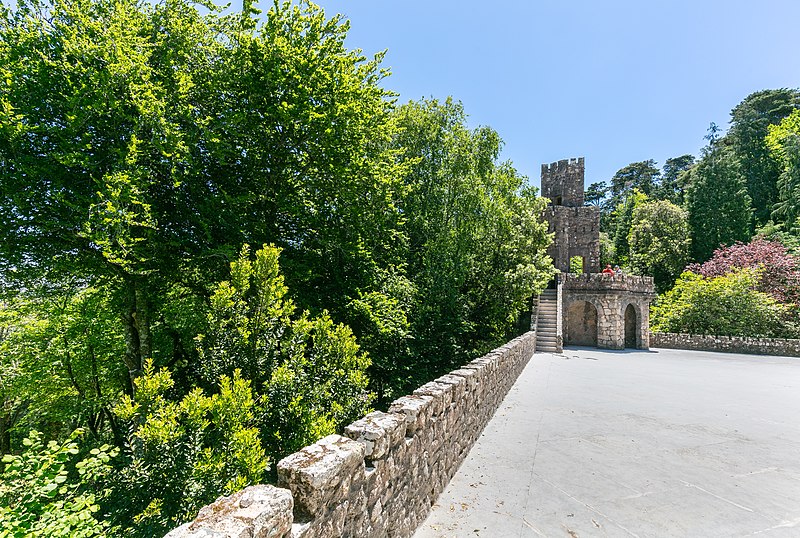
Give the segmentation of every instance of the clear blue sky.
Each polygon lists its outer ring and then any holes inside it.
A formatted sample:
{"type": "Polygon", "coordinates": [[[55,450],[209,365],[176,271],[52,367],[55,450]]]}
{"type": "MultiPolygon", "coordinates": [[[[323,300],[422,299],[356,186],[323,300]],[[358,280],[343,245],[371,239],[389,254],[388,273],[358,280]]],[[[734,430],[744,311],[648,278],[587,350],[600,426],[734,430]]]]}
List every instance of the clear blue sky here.
{"type": "Polygon", "coordinates": [[[586,183],[607,180],[627,163],[653,158],[662,166],[665,159],[687,153],[698,154],[710,121],[727,128],[730,110],[750,93],[763,89],[800,86],[800,0],[674,0],[655,2],[644,0],[494,0],[318,0],[329,16],[340,12],[352,21],[347,45],[371,54],[388,48],[384,65],[394,72],[384,85],[400,94],[400,102],[427,97],[446,98],[449,94],[463,102],[472,126],[489,125],[499,132],[506,144],[502,157],[510,160],[538,186],[541,164],[571,157],[586,156],[586,183]]]}

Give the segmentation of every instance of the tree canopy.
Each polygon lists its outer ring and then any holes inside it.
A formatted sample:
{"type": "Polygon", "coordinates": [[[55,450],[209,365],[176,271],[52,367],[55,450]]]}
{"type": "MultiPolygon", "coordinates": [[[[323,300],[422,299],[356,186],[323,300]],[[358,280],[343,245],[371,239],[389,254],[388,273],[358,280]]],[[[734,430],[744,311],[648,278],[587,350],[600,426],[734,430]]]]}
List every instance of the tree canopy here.
{"type": "Polygon", "coordinates": [[[351,420],[515,335],[532,298],[555,272],[545,250],[550,240],[541,216],[545,203],[510,162],[500,162],[501,136],[488,126],[469,128],[463,105],[452,99],[395,104],[380,53],[370,58],[345,45],[350,23],[306,1],[275,1],[263,15],[248,1],[238,13],[195,1],[21,0],[0,10],[0,340],[0,453],[9,457],[0,470],[2,500],[25,488],[50,488],[52,476],[34,477],[26,470],[55,457],[71,469],[57,504],[10,502],[0,516],[21,525],[45,511],[49,521],[81,519],[86,527],[48,527],[51,535],[155,536],[190,518],[201,505],[248,484],[273,478],[275,460],[324,435],[340,430],[351,420]],[[108,471],[84,479],[69,466],[94,461],[83,453],[100,455],[108,471]]]}
{"type": "Polygon", "coordinates": [[[689,224],[691,236],[691,251],[693,260],[700,261],[708,259],[715,250],[723,245],[730,245],[737,241],[745,241],[750,237],[751,201],[739,163],[732,151],[724,142],[717,138],[713,129],[709,137],[709,144],[704,150],[701,160],[688,173],[689,186],[686,203],[689,216],[689,224]]]}
{"type": "Polygon", "coordinates": [[[631,268],[638,273],[653,276],[657,290],[661,292],[670,289],[685,267],[688,260],[690,242],[687,213],[683,209],[665,200],[646,201],[634,208],[631,223],[629,241],[631,268]]]}

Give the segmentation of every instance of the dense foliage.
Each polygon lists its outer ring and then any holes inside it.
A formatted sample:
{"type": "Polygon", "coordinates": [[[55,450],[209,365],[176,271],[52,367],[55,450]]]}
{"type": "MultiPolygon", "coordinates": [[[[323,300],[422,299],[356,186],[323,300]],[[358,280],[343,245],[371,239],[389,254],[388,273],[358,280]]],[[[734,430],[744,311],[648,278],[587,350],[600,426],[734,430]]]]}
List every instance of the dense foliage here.
{"type": "Polygon", "coordinates": [[[23,451],[18,455],[3,455],[0,485],[0,537],[7,538],[34,536],[66,536],[78,538],[105,537],[109,524],[96,518],[99,507],[97,503],[106,493],[98,484],[112,471],[109,462],[119,451],[106,445],[91,449],[89,454],[80,455],[78,440],[83,433],[80,429],[75,431],[62,442],[51,440],[45,445],[41,433],[33,432],[23,439],[23,451]],[[81,480],[74,480],[76,474],[81,480]]]}
{"type": "MultiPolygon", "coordinates": [[[[678,280],[674,290],[662,296],[653,311],[654,326],[662,330],[695,330],[723,334],[792,334],[798,316],[797,259],[800,243],[800,90],[780,89],[754,92],[732,109],[730,128],[725,134],[712,122],[700,158],[684,155],[666,160],[661,171],[653,160],[634,162],[620,169],[608,182],[593,183],[587,191],[587,200],[601,209],[601,263],[620,264],[629,272],[653,276],[659,293],[668,292],[690,260],[689,271],[678,280]],[[732,320],[724,315],[717,324],[718,308],[707,307],[716,298],[725,301],[738,296],[744,309],[741,319],[732,320]],[[751,309],[759,329],[746,326],[747,309],[751,309]],[[778,304],[763,301],[757,292],[766,294],[778,304]],[[745,277],[736,272],[742,269],[755,270],[745,277]]],[[[733,309],[735,301],[724,303],[733,309]]]]}
{"type": "Polygon", "coordinates": [[[770,125],[766,140],[771,156],[778,165],[779,175],[776,185],[777,189],[777,201],[773,207],[772,215],[781,222],[785,222],[790,229],[796,227],[800,213],[800,109],[795,109],[790,115],[786,117],[777,125],[770,125]]]}
{"type": "Polygon", "coordinates": [[[648,201],[636,206],[632,216],[629,243],[631,268],[638,273],[652,275],[658,292],[663,292],[671,288],[675,281],[682,272],[688,260],[690,239],[686,212],[671,202],[663,200],[648,201]]]}
{"type": "Polygon", "coordinates": [[[394,115],[398,128],[394,142],[404,159],[412,164],[403,178],[408,193],[400,205],[407,220],[407,268],[414,294],[409,320],[414,337],[409,343],[415,369],[426,368],[428,378],[444,365],[454,366],[503,338],[516,321],[516,314],[523,309],[532,289],[543,289],[553,274],[552,264],[542,249],[548,242],[546,225],[539,219],[545,204],[508,163],[496,164],[501,142],[496,132],[486,127],[471,130],[466,127],[463,106],[450,100],[443,102],[431,100],[403,105],[394,115]]]}
{"type": "Polygon", "coordinates": [[[768,295],[755,289],[759,279],[759,270],[740,269],[722,276],[706,277],[688,271],[682,274],[672,289],[661,296],[651,308],[651,330],[658,332],[664,332],[717,335],[723,336],[790,337],[797,336],[794,326],[786,323],[787,308],[768,295]]]}
{"type": "Polygon", "coordinates": [[[277,2],[263,15],[248,1],[238,13],[225,14],[205,1],[20,0],[16,6],[0,8],[0,366],[0,440],[3,528],[32,529],[34,519],[47,526],[29,532],[49,536],[155,536],[194,516],[199,506],[250,483],[272,479],[276,460],[365,413],[513,335],[530,299],[552,276],[542,201],[510,163],[498,162],[502,141],[489,127],[469,128],[463,107],[452,99],[395,105],[379,55],[371,59],[344,46],[349,23],[307,2],[277,2]]]}
{"type": "Polygon", "coordinates": [[[741,169],[740,163],[732,151],[716,138],[712,128],[709,145],[705,148],[703,156],[696,166],[688,171],[688,181],[689,185],[686,197],[686,204],[691,240],[692,260],[707,260],[719,246],[746,240],[750,237],[751,201],[741,169]]]}
{"type": "Polygon", "coordinates": [[[759,225],[764,224],[770,217],[775,205],[779,200],[778,183],[781,167],[780,163],[770,151],[765,139],[771,127],[779,123],[800,106],[800,92],[792,89],[776,89],[756,92],[748,96],[731,111],[731,127],[727,136],[730,140],[734,153],[741,164],[741,171],[745,179],[748,193],[752,200],[755,223],[759,225]]]}
{"type": "Polygon", "coordinates": [[[687,269],[706,277],[723,276],[737,269],[760,269],[757,289],[772,296],[775,300],[796,309],[800,306],[800,259],[788,252],[785,246],[778,242],[756,237],[749,243],[736,243],[728,247],[717,249],[711,259],[701,264],[692,264],[687,269]]]}

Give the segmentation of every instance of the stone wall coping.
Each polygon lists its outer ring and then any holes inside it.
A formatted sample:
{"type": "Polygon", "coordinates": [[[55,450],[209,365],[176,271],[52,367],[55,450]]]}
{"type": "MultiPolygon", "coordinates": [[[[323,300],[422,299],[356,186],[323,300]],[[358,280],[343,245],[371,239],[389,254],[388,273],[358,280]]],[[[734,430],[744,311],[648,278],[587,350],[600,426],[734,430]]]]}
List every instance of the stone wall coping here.
{"type": "Polygon", "coordinates": [[[407,426],[404,416],[396,413],[387,413],[375,411],[349,425],[345,429],[345,435],[354,440],[362,443],[365,447],[365,457],[373,460],[382,459],[389,453],[390,449],[399,444],[405,438],[407,426]]]}
{"type": "Polygon", "coordinates": [[[702,335],[683,333],[668,333],[650,332],[650,346],[658,348],[696,350],[751,354],[800,357],[800,339],[793,339],[702,335]]]}
{"type": "Polygon", "coordinates": [[[201,509],[196,519],[177,528],[168,533],[165,538],[210,538],[234,536],[285,537],[291,532],[293,517],[293,497],[289,490],[269,485],[253,485],[227,497],[222,496],[213,503],[201,509]],[[215,529],[226,529],[223,533],[215,529]]]}

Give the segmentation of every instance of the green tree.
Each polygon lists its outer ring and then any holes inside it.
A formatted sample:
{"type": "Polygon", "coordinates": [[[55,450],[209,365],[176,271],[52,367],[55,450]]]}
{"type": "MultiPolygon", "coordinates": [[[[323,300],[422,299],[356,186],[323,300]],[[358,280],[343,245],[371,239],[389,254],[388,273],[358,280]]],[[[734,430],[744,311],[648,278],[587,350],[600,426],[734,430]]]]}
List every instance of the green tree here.
{"type": "Polygon", "coordinates": [[[610,181],[611,206],[615,208],[625,201],[629,193],[635,189],[647,196],[655,193],[658,187],[660,178],[660,172],[654,160],[650,159],[645,161],[632,163],[617,171],[610,181]]]}
{"type": "Polygon", "coordinates": [[[409,318],[412,327],[411,358],[413,369],[410,385],[448,370],[475,353],[484,352],[504,339],[512,329],[518,313],[526,307],[529,297],[545,286],[553,271],[551,262],[544,253],[547,243],[546,225],[539,219],[545,204],[509,163],[497,163],[501,142],[497,133],[488,127],[468,129],[463,106],[450,98],[443,102],[430,100],[404,105],[395,114],[398,128],[394,144],[410,167],[404,179],[408,194],[404,197],[401,209],[406,218],[405,229],[408,235],[407,273],[415,291],[414,302],[409,318]]]}
{"type": "Polygon", "coordinates": [[[671,287],[688,263],[690,241],[689,236],[688,219],[686,211],[668,201],[658,200],[641,203],[633,211],[629,241],[630,249],[630,266],[636,273],[653,276],[657,290],[662,293],[671,287]]]}
{"type": "Polygon", "coordinates": [[[749,225],[752,212],[750,200],[738,160],[730,148],[716,134],[716,126],[712,124],[708,138],[709,144],[704,150],[700,162],[688,172],[687,208],[689,215],[689,225],[691,236],[691,256],[694,261],[701,262],[710,258],[714,251],[722,245],[728,245],[738,241],[747,241],[750,237],[749,225]]]}
{"type": "Polygon", "coordinates": [[[163,3],[99,0],[38,2],[21,0],[15,10],[3,10],[0,25],[2,65],[0,104],[0,216],[0,263],[6,276],[31,282],[44,275],[49,282],[79,279],[108,291],[125,343],[119,355],[129,371],[128,393],[145,359],[153,357],[160,364],[178,364],[192,360],[192,338],[199,327],[176,323],[176,311],[190,312],[225,273],[226,264],[244,243],[274,243],[285,247],[286,273],[300,305],[318,312],[327,309],[339,320],[346,320],[349,302],[363,293],[378,292],[385,271],[402,265],[401,215],[396,206],[402,164],[388,144],[392,134],[390,93],[381,87],[380,55],[370,60],[343,45],[349,26],[341,17],[326,18],[323,11],[310,3],[275,2],[260,25],[249,3],[244,12],[225,16],[187,0],[163,3]]]}
{"type": "Polygon", "coordinates": [[[218,284],[211,298],[207,333],[198,337],[201,361],[201,376],[207,387],[222,375],[231,377],[240,369],[262,401],[256,421],[269,456],[276,460],[326,435],[342,430],[344,426],[368,412],[373,397],[367,390],[368,380],[366,371],[370,364],[370,358],[361,352],[350,329],[346,326],[334,323],[326,313],[313,318],[306,311],[297,316],[279,268],[280,249],[265,245],[251,262],[248,247],[244,246],[237,261],[231,262],[231,279],[218,284]]]}
{"type": "Polygon", "coordinates": [[[661,182],[659,187],[656,192],[655,198],[669,201],[677,205],[683,205],[685,198],[687,171],[695,164],[695,159],[693,155],[687,154],[677,157],[667,159],[662,169],[661,182]]]}
{"type": "Polygon", "coordinates": [[[0,256],[6,274],[32,280],[45,273],[50,282],[77,278],[92,282],[101,281],[114,288],[114,305],[125,336],[125,352],[120,354],[133,380],[145,358],[154,355],[152,325],[157,316],[155,294],[162,292],[164,280],[182,281],[182,260],[197,253],[206,232],[199,221],[213,222],[218,216],[219,191],[202,187],[190,177],[197,167],[192,155],[201,144],[206,122],[198,99],[208,88],[223,44],[214,37],[224,29],[215,15],[202,16],[188,3],[141,4],[131,1],[30,2],[21,0],[15,10],[4,10],[0,28],[4,49],[0,150],[3,181],[0,199],[0,230],[5,238],[0,256]],[[193,205],[199,199],[211,205],[193,205]]]}
{"type": "Polygon", "coordinates": [[[629,239],[633,222],[633,217],[636,207],[647,202],[649,198],[637,189],[634,189],[628,193],[623,201],[616,209],[613,216],[615,225],[614,234],[614,250],[617,262],[621,265],[629,265],[630,249],[629,239]]]}
{"type": "Polygon", "coordinates": [[[716,335],[721,336],[792,337],[797,331],[785,322],[786,308],[768,295],[754,289],[759,280],[758,269],[741,269],[723,276],[709,278],[687,271],[681,275],[673,289],[661,296],[651,308],[651,327],[654,332],[665,332],[716,335]]]}
{"type": "Polygon", "coordinates": [[[800,105],[800,91],[792,89],[762,90],[749,95],[731,111],[731,127],[727,136],[731,139],[733,150],[741,165],[742,173],[745,179],[748,192],[752,200],[756,225],[760,225],[769,220],[774,204],[779,200],[777,183],[781,170],[780,164],[771,153],[765,142],[770,125],[776,125],[800,105]]]}
{"type": "Polygon", "coordinates": [[[585,195],[585,199],[586,203],[597,206],[602,206],[604,200],[609,192],[609,188],[605,182],[596,182],[591,184],[586,188],[585,195]]]}
{"type": "Polygon", "coordinates": [[[777,182],[777,201],[774,205],[772,215],[790,229],[796,226],[800,213],[800,110],[795,110],[777,125],[770,125],[768,134],[765,141],[772,157],[778,164],[780,172],[777,182]]]}

